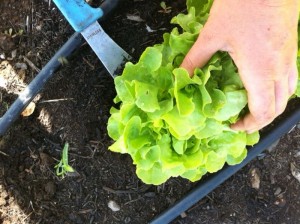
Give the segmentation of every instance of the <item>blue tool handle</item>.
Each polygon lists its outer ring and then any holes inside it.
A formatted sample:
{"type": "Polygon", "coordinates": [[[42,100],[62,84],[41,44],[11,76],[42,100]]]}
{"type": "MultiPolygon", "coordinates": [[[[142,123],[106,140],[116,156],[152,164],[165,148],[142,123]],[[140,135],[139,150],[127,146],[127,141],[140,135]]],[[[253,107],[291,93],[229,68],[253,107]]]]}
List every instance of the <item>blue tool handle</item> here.
{"type": "Polygon", "coordinates": [[[89,5],[83,0],[53,0],[53,1],[68,21],[71,25],[75,31],[80,32],[86,28],[91,24],[103,16],[103,10],[100,8],[94,8],[89,5]]]}

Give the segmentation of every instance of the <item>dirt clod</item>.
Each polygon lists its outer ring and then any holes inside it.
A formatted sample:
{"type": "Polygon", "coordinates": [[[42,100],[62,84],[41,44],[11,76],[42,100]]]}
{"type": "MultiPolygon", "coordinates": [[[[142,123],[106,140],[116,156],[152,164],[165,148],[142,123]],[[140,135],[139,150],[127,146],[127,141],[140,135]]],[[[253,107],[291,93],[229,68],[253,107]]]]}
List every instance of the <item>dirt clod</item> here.
{"type": "Polygon", "coordinates": [[[54,196],[54,195],[56,191],[56,186],[54,182],[52,181],[50,181],[46,183],[45,186],[45,191],[50,197],[54,196]]]}
{"type": "Polygon", "coordinates": [[[14,48],[15,46],[14,40],[13,39],[10,35],[6,34],[0,33],[0,53],[2,49],[4,53],[5,52],[8,52],[14,48]]]}

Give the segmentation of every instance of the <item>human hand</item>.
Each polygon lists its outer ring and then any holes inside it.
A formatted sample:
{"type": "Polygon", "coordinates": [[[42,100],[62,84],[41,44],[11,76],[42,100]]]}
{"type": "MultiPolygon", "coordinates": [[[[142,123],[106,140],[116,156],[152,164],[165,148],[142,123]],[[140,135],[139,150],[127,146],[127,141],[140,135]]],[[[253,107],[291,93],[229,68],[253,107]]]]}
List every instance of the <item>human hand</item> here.
{"type": "Polygon", "coordinates": [[[295,92],[297,83],[298,73],[296,64],[297,52],[297,30],[300,0],[251,0],[247,1],[233,0],[215,0],[211,9],[209,18],[202,30],[196,42],[186,56],[181,65],[192,75],[195,68],[204,66],[215,52],[219,51],[227,51],[234,61],[237,67],[242,81],[247,91],[248,97],[248,105],[250,113],[232,125],[231,129],[238,130],[243,130],[250,133],[260,129],[272,122],[275,118],[283,112],[287,104],[289,97],[295,92]]]}

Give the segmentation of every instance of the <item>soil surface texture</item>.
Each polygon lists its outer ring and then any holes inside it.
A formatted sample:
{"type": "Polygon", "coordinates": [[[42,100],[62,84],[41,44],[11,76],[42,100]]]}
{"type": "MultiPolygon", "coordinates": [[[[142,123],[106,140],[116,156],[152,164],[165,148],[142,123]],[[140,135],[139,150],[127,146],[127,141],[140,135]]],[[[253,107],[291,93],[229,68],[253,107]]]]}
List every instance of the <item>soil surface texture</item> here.
{"type": "MultiPolygon", "coordinates": [[[[159,186],[146,185],[138,179],[130,157],[110,152],[107,147],[113,143],[107,134],[106,126],[115,93],[113,80],[86,42],[81,46],[68,58],[62,58],[64,63],[33,101],[31,109],[17,119],[6,134],[0,138],[0,223],[16,223],[20,224],[37,223],[65,223],[76,224],[99,223],[128,223],[137,224],[148,223],[183,197],[199,183],[192,183],[182,178],[173,178],[159,186]],[[54,167],[60,160],[65,142],[69,142],[69,164],[77,171],[63,177],[56,175],[54,167]]],[[[298,125],[258,157],[220,186],[174,220],[173,224],[210,223],[300,223],[300,125],[298,125]]],[[[74,32],[51,0],[0,0],[0,117],[4,114],[20,93],[31,81],[74,32]]],[[[121,0],[119,6],[101,23],[105,31],[123,48],[133,57],[133,61],[137,60],[146,47],[162,42],[163,33],[171,31],[173,27],[170,23],[171,18],[181,12],[186,12],[185,0],[165,1],[169,9],[162,10],[161,1],[131,0],[121,0]]],[[[286,109],[291,111],[299,106],[299,100],[292,100],[286,109]]],[[[102,1],[88,1],[95,6],[99,6],[102,1]]]]}

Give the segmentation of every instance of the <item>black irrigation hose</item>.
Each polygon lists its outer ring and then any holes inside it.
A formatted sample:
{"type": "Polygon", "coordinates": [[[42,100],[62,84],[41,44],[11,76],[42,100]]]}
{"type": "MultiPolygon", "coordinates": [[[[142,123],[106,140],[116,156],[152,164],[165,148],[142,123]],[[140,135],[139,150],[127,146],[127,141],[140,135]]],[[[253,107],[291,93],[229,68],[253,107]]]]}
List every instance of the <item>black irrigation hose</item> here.
{"type": "Polygon", "coordinates": [[[206,180],[202,181],[190,192],[186,196],[162,213],[156,217],[149,224],[167,224],[173,220],[182,213],[188,209],[208,194],[242,168],[248,163],[255,158],[283,135],[289,132],[300,120],[300,108],[298,108],[288,117],[284,120],[280,122],[271,129],[266,135],[262,136],[259,142],[248,150],[248,154],[244,161],[240,164],[233,166],[227,166],[218,172],[214,174],[209,176],[206,180]]]}
{"type": "Polygon", "coordinates": [[[20,114],[39,92],[44,87],[47,82],[54,74],[54,73],[61,64],[59,59],[62,57],[67,57],[77,48],[83,43],[83,39],[80,33],[74,33],[71,37],[59,50],[51,59],[39,73],[30,83],[25,89],[18,97],[6,112],[0,119],[0,136],[4,135],[5,133],[12,124],[19,116],[20,114]]]}

